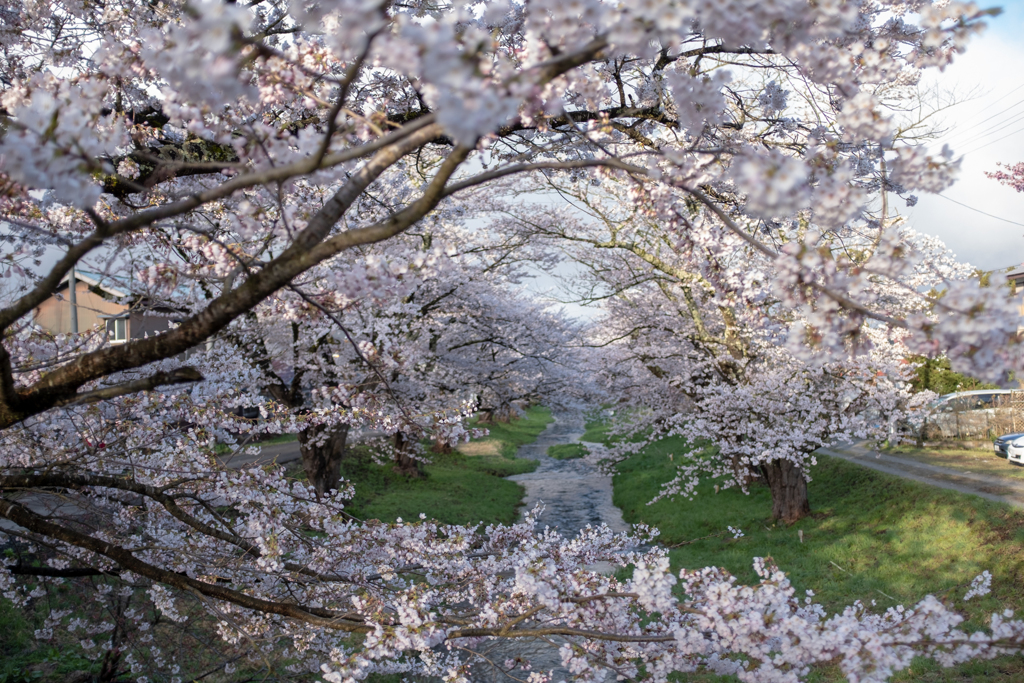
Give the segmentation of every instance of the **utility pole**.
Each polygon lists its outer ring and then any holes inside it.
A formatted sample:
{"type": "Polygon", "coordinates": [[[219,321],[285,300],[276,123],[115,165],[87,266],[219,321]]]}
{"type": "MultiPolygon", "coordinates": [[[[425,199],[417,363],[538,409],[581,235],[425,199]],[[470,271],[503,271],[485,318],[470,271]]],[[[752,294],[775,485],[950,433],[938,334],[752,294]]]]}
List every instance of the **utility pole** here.
{"type": "Polygon", "coordinates": [[[70,332],[76,334],[79,332],[78,323],[76,280],[74,267],[72,267],[69,272],[68,280],[69,284],[70,321],[70,332]]]}

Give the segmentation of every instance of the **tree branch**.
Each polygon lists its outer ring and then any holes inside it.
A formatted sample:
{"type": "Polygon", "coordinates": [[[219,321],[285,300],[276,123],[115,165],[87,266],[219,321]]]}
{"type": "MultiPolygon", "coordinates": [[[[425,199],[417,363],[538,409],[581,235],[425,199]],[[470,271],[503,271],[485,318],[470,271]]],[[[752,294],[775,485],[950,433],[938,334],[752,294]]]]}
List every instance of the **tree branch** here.
{"type": "Polygon", "coordinates": [[[184,367],[168,372],[158,372],[149,377],[76,395],[65,400],[57,402],[55,406],[92,403],[143,391],[150,391],[159,386],[173,385],[203,381],[205,377],[192,367],[184,367]]]}
{"type": "Polygon", "coordinates": [[[17,502],[0,499],[0,515],[26,529],[108,558],[124,569],[154,581],[188,592],[196,593],[255,611],[277,615],[333,630],[349,632],[368,632],[372,628],[341,613],[323,608],[306,607],[259,598],[218,584],[213,584],[191,578],[186,575],[162,569],[140,559],[128,550],[122,547],[50,522],[17,502]]]}

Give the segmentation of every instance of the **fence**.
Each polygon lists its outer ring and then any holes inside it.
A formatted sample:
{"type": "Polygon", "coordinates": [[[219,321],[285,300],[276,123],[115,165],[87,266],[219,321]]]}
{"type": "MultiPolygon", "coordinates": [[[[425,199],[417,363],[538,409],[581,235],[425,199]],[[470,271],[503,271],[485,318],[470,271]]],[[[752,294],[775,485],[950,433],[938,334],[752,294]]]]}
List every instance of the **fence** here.
{"type": "Polygon", "coordinates": [[[1015,391],[1010,394],[995,395],[982,404],[973,401],[977,397],[964,397],[963,400],[955,399],[944,404],[925,421],[918,436],[924,440],[984,440],[1011,433],[1024,432],[1024,391],[1015,391]]]}

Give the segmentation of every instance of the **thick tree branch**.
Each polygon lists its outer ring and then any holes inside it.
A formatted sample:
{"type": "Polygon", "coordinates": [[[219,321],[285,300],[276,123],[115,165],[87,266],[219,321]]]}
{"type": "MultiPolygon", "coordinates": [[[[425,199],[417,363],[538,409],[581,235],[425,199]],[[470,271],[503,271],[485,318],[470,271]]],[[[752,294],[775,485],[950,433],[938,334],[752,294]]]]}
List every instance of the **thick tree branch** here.
{"type": "Polygon", "coordinates": [[[168,372],[158,372],[149,377],[76,395],[55,404],[56,406],[74,404],[92,403],[143,391],[150,391],[159,386],[163,386],[203,381],[204,377],[195,368],[185,367],[168,372]]]}
{"type": "Polygon", "coordinates": [[[324,608],[304,607],[293,604],[277,602],[249,595],[220,584],[209,583],[158,567],[142,560],[125,548],[48,521],[17,502],[0,499],[0,515],[28,530],[91,552],[114,561],[123,569],[160,583],[191,593],[195,593],[259,612],[278,615],[333,630],[349,632],[366,632],[373,629],[360,622],[353,620],[345,614],[324,608]]]}
{"type": "Polygon", "coordinates": [[[107,224],[68,250],[66,254],[32,290],[4,309],[0,310],[0,331],[7,329],[10,325],[51,296],[63,278],[76,263],[102,244],[105,239],[137,230],[159,221],[186,213],[204,204],[225,198],[239,190],[258,185],[282,181],[323,168],[328,168],[369,155],[394,144],[428,126],[434,125],[434,115],[427,115],[392,133],[360,147],[329,155],[317,167],[310,158],[291,164],[237,176],[211,189],[172,203],[139,212],[128,217],[107,224]]]}
{"type": "Polygon", "coordinates": [[[75,363],[63,366],[45,376],[28,390],[20,392],[18,400],[0,415],[0,425],[6,426],[53,406],[84,383],[111,373],[136,367],[181,353],[205,340],[309,268],[351,247],[385,240],[405,230],[431,211],[444,196],[444,185],[472,149],[459,148],[452,152],[421,196],[406,209],[378,224],[345,232],[321,242],[330,229],[372,181],[403,156],[431,139],[440,128],[431,125],[379,152],[314,216],[288,249],[235,289],[222,294],[205,309],[168,332],[113,348],[108,347],[82,356],[75,363]]]}

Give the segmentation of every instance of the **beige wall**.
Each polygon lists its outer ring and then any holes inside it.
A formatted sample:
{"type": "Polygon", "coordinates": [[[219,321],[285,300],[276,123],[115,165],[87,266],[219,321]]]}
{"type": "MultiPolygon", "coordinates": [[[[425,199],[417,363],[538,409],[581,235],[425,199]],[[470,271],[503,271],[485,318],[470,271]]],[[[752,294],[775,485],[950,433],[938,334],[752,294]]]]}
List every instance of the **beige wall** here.
{"type": "MultiPolygon", "coordinates": [[[[76,287],[79,331],[84,332],[96,326],[103,327],[106,322],[98,316],[119,314],[127,310],[127,306],[112,302],[90,291],[88,284],[77,280],[76,287]]],[[[34,320],[37,325],[53,333],[70,333],[70,304],[67,300],[68,291],[65,287],[62,291],[63,300],[52,297],[43,302],[35,311],[34,320]]]]}

